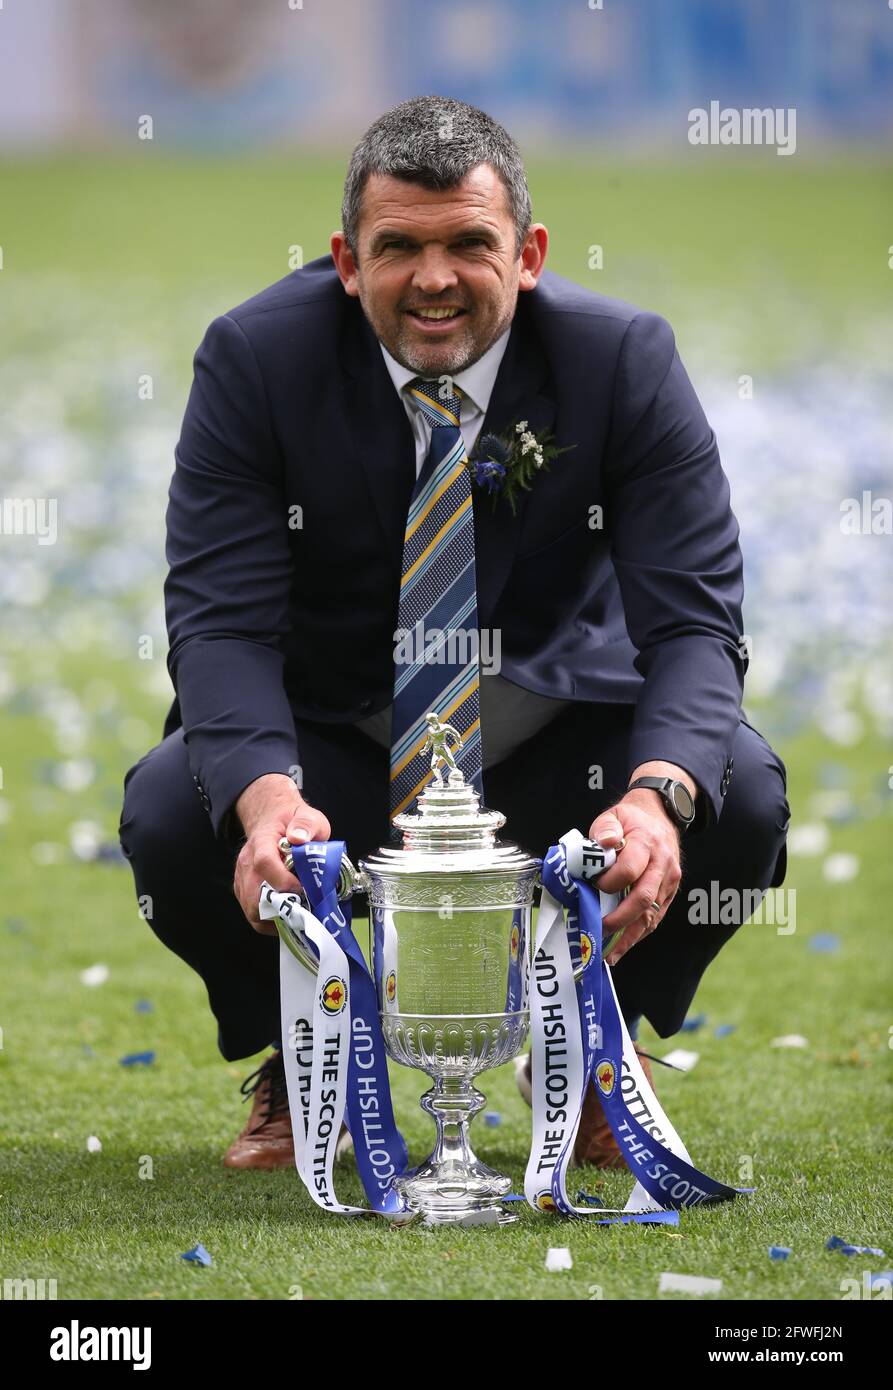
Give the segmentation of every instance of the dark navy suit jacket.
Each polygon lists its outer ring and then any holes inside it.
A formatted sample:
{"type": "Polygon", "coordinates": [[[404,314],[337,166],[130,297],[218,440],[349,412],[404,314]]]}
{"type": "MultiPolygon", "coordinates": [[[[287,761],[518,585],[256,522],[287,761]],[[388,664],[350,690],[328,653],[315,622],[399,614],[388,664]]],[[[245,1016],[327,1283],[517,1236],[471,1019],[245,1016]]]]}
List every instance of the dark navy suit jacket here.
{"type": "MultiPolygon", "coordinates": [[[[241,790],[264,772],[286,772],[300,761],[293,718],[350,723],[385,707],[393,695],[393,659],[404,524],[415,477],[415,451],[408,419],[358,301],[346,295],[327,256],[290,275],[212,323],[200,347],[169,493],[166,600],[170,647],[168,663],[177,696],[164,732],[184,727],[191,766],[217,831],[241,790]]],[[[742,563],[727,484],[712,433],[661,316],[594,294],[547,271],[533,291],[521,295],[482,431],[502,432],[521,420],[572,447],[538,477],[515,515],[474,489],[479,625],[501,630],[502,676],[541,695],[588,701],[637,703],[629,770],[649,759],[667,759],[685,768],[701,786],[708,821],[720,813],[739,716],[745,662],[741,654],[742,563]]]]}

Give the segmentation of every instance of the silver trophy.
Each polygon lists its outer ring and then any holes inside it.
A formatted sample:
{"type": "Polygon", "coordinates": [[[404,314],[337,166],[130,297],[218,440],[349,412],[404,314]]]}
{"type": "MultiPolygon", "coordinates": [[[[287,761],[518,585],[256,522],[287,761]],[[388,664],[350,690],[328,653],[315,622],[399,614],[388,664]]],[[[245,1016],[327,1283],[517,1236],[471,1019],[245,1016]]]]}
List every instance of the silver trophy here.
{"type": "MultiPolygon", "coordinates": [[[[344,858],[338,897],[365,890],[370,906],[370,954],[386,1050],[394,1061],[425,1072],[434,1083],[419,1102],[436,1123],[436,1143],[426,1161],[394,1182],[410,1207],[432,1223],[494,1219],[512,1182],[477,1159],[469,1140],[469,1126],[486,1099],[472,1084],[477,1075],[512,1060],[521,1052],[529,1032],[528,981],[533,898],[542,861],[495,837],[506,816],[480,807],[479,795],[466,781],[453,756],[462,743],[458,732],[431,712],[423,751],[431,751],[432,778],[417,799],[416,810],[395,816],[394,823],[402,833],[402,844],[383,847],[355,868],[344,858]]],[[[316,959],[296,942],[291,948],[315,971],[316,959]]]]}
{"type": "Polygon", "coordinates": [[[394,817],[404,839],[401,847],[385,847],[360,863],[369,896],[372,960],[385,1045],[393,1060],[425,1072],[434,1084],[419,1102],[436,1124],[436,1143],[428,1159],[396,1184],[410,1207],[422,1211],[429,1221],[453,1221],[496,1206],[511,1188],[510,1180],[481,1162],[472,1151],[468,1127],[486,1100],[472,1083],[479,1074],[512,1060],[522,1049],[528,1034],[528,963],[533,896],[541,861],[495,838],[505,815],[480,808],[478,793],[466,782],[449,745],[462,746],[457,732],[430,713],[428,737],[422,751],[431,751],[432,778],[417,800],[415,810],[394,817]],[[440,763],[449,771],[444,781],[440,763]]]}

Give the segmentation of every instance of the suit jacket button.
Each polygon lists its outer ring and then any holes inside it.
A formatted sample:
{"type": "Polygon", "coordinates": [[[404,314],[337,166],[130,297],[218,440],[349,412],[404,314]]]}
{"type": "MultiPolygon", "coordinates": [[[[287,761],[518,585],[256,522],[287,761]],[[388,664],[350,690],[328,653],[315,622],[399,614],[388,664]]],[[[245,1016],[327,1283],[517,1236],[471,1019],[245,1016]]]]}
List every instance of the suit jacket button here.
{"type": "Polygon", "coordinates": [[[373,702],[371,698],[364,698],[359,702],[359,707],[362,712],[367,712],[371,709],[373,702]]]}

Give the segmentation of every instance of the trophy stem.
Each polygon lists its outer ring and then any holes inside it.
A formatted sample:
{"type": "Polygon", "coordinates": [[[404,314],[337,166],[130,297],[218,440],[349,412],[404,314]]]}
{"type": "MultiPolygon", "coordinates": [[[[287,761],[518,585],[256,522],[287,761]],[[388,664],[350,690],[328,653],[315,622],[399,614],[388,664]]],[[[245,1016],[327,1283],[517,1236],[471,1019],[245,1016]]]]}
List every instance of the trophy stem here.
{"type": "Polygon", "coordinates": [[[485,1103],[485,1097],[473,1087],[467,1077],[434,1077],[434,1085],[420,1100],[421,1107],[434,1119],[437,1131],[434,1147],[426,1162],[397,1180],[396,1185],[412,1208],[424,1213],[429,1222],[440,1224],[458,1221],[488,1210],[499,1209],[501,1222],[510,1219],[503,1215],[498,1203],[510,1190],[511,1180],[481,1162],[474,1153],[469,1140],[469,1128],[472,1120],[485,1103]]]}
{"type": "Polygon", "coordinates": [[[431,1089],[420,1098],[420,1107],[434,1119],[437,1130],[436,1142],[428,1161],[440,1166],[445,1178],[453,1166],[462,1174],[479,1163],[469,1141],[469,1130],[472,1120],[485,1104],[485,1097],[466,1080],[459,1078],[442,1078],[437,1078],[431,1089]]]}

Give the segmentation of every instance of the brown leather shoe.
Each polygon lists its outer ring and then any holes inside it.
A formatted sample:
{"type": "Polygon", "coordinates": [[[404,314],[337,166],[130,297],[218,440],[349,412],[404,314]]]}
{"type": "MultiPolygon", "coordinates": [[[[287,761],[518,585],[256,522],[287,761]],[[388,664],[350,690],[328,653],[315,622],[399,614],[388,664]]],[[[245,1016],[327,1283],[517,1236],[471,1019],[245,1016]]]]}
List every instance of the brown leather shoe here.
{"type": "MultiPolygon", "coordinates": [[[[584,1101],[579,1129],[575,1143],[573,1166],[594,1166],[600,1168],[622,1167],[625,1163],[600,1101],[591,1082],[584,1101]]],[[[531,1053],[515,1058],[516,1083],[523,1098],[528,1105],[532,1104],[531,1072],[531,1053]]],[[[653,1089],[653,1079],[650,1064],[646,1055],[634,1044],[646,1076],[653,1089]]]]}
{"type": "MultiPolygon", "coordinates": [[[[581,1118],[574,1149],[574,1166],[594,1166],[602,1169],[625,1167],[625,1162],[594,1086],[591,1081],[584,1100],[581,1118]]],[[[634,1044],[640,1063],[649,1083],[653,1087],[652,1071],[647,1056],[634,1044]]]]}
{"type": "Polygon", "coordinates": [[[276,1050],[267,1057],[259,1068],[244,1081],[240,1089],[246,1100],[253,1095],[251,1114],[243,1130],[226,1151],[223,1161],[225,1166],[238,1169],[275,1169],[295,1166],[295,1158],[282,1052],[276,1050]]]}

